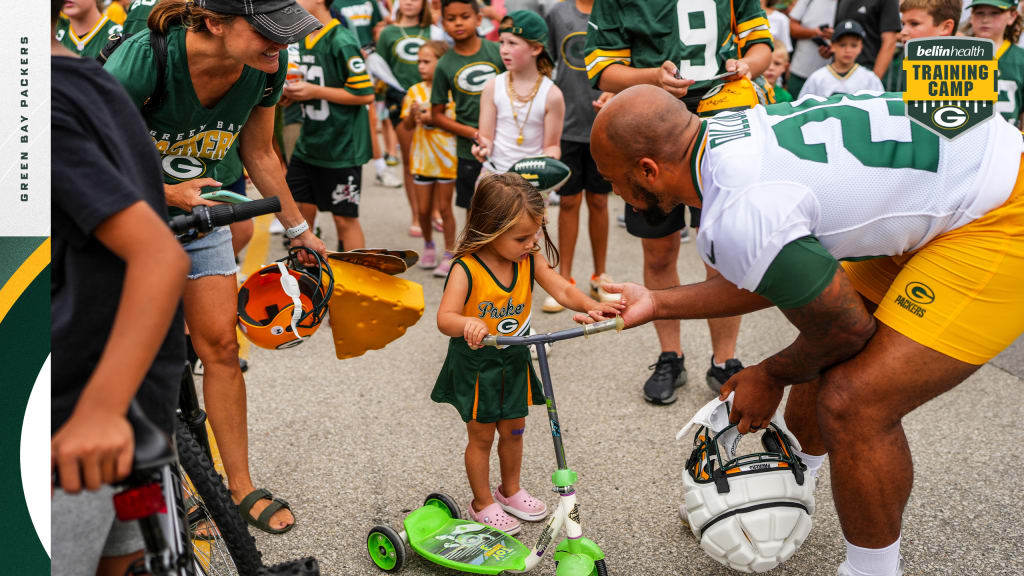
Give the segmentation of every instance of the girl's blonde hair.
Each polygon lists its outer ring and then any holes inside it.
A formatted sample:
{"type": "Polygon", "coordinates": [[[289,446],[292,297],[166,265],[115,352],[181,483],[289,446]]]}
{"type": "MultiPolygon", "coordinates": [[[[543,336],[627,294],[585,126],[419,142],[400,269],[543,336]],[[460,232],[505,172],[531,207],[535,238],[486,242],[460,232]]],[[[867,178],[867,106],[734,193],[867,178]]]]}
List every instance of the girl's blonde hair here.
{"type": "Polygon", "coordinates": [[[199,6],[192,0],[160,0],[154,7],[148,16],[147,25],[151,30],[165,35],[169,33],[170,29],[175,26],[182,26],[194,32],[207,32],[206,18],[224,25],[233,20],[235,16],[214,12],[199,6]]]}
{"type": "MultiPolygon", "coordinates": [[[[488,175],[480,181],[472,199],[467,222],[458,240],[453,259],[461,258],[482,249],[513,227],[519,219],[524,214],[537,224],[543,232],[546,252],[550,267],[557,266],[558,252],[546,229],[545,202],[543,195],[535,188],[518,174],[512,173],[488,175]]],[[[540,246],[535,243],[531,253],[535,253],[540,250],[540,246]]]]}
{"type": "Polygon", "coordinates": [[[446,42],[437,40],[430,40],[423,44],[420,49],[429,49],[435,55],[438,60],[448,51],[449,47],[446,42]]]}

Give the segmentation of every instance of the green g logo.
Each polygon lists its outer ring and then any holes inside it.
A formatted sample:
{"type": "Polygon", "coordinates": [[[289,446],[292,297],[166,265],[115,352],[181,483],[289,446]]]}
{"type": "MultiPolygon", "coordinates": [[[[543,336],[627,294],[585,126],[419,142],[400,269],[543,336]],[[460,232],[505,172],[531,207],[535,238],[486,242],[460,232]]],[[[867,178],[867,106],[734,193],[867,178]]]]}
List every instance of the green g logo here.
{"type": "Polygon", "coordinates": [[[357,56],[353,56],[348,60],[347,64],[348,68],[353,75],[360,75],[365,74],[367,70],[365,62],[361,57],[357,56]]]}
{"type": "Polygon", "coordinates": [[[418,36],[414,36],[401,39],[395,45],[393,49],[396,57],[401,61],[408,64],[416,64],[418,59],[418,53],[423,44],[425,44],[425,40],[418,36]]]}
{"type": "Polygon", "coordinates": [[[487,81],[497,75],[497,67],[491,63],[478,62],[466,65],[457,72],[455,76],[455,84],[457,89],[462,92],[471,95],[477,95],[481,93],[487,81]]]}
{"type": "Polygon", "coordinates": [[[195,157],[178,155],[169,155],[163,157],[162,162],[163,171],[168,175],[176,179],[184,181],[194,179],[203,175],[206,170],[206,166],[203,160],[195,157]]]}
{"type": "Polygon", "coordinates": [[[930,287],[920,282],[910,282],[905,289],[905,293],[909,299],[921,305],[926,305],[932,303],[935,299],[935,293],[930,287]]]}
{"type": "Polygon", "coordinates": [[[510,334],[514,333],[519,326],[519,322],[514,318],[507,318],[499,322],[496,328],[499,333],[504,334],[510,334]]]}

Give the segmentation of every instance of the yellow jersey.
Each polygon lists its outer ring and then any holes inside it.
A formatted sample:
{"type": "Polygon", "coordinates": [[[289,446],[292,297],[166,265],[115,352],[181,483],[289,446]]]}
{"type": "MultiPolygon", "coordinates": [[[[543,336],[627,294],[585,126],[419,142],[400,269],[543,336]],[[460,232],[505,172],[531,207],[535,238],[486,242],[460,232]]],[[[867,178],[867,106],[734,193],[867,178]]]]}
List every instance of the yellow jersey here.
{"type": "Polygon", "coordinates": [[[459,259],[454,263],[463,266],[469,280],[469,288],[463,310],[463,316],[481,318],[487,325],[489,334],[508,336],[528,336],[532,316],[531,309],[533,278],[533,255],[516,263],[512,280],[510,286],[504,286],[475,253],[459,259]]]}
{"type": "MultiPolygon", "coordinates": [[[[443,179],[454,179],[456,175],[456,140],[454,135],[435,126],[417,125],[413,133],[410,172],[415,175],[443,179]]],[[[424,81],[410,87],[404,99],[400,115],[403,119],[409,114],[413,102],[417,102],[421,108],[430,108],[430,90],[424,81]]],[[[450,118],[455,119],[454,103],[449,99],[445,114],[450,118]]]]}

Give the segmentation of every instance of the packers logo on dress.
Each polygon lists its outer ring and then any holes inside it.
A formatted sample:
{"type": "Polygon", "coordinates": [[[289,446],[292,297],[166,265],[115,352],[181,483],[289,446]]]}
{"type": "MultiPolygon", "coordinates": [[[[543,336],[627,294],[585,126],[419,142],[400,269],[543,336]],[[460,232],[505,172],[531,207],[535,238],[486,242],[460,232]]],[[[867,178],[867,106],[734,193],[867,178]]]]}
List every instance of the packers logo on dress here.
{"type": "Polygon", "coordinates": [[[418,59],[418,52],[425,42],[424,38],[417,36],[403,38],[396,43],[393,48],[395,56],[402,62],[410,64],[416,64],[418,59]]]}
{"type": "Polygon", "coordinates": [[[498,332],[502,334],[512,334],[517,330],[519,326],[519,322],[514,318],[506,318],[499,322],[496,327],[498,332]]]}
{"type": "Polygon", "coordinates": [[[349,69],[352,73],[357,75],[366,73],[367,69],[365,62],[361,57],[357,56],[353,56],[348,60],[347,64],[349,69]]]}
{"type": "Polygon", "coordinates": [[[457,89],[462,92],[471,95],[476,95],[481,93],[487,81],[497,75],[498,69],[494,64],[485,62],[477,62],[465,66],[458,71],[455,76],[455,84],[457,89]]]}
{"type": "Polygon", "coordinates": [[[194,179],[203,176],[207,169],[205,162],[202,159],[190,156],[178,155],[167,155],[162,158],[162,166],[164,173],[173,178],[184,181],[194,179]]]}
{"type": "Polygon", "coordinates": [[[569,34],[565,36],[561,44],[560,50],[562,59],[570,69],[582,71],[586,71],[585,54],[585,49],[586,31],[577,31],[569,34]]]}

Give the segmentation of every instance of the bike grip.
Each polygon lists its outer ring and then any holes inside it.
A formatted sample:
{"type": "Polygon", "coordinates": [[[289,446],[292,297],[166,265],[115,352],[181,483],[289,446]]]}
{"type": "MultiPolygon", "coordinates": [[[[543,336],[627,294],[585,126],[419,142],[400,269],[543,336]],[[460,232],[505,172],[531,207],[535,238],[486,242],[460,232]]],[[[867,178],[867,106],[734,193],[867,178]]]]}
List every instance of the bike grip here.
{"type": "Polygon", "coordinates": [[[588,337],[589,335],[614,329],[618,332],[625,328],[624,321],[621,316],[617,316],[614,318],[591,324],[587,324],[583,325],[584,337],[588,337]]]}
{"type": "Polygon", "coordinates": [[[281,206],[280,199],[276,197],[270,197],[247,202],[229,205],[233,209],[234,215],[232,222],[240,221],[250,219],[261,215],[279,212],[281,211],[281,206]]]}
{"type": "Polygon", "coordinates": [[[489,335],[484,337],[481,343],[484,346],[498,346],[497,339],[498,337],[495,335],[489,335]]]}

